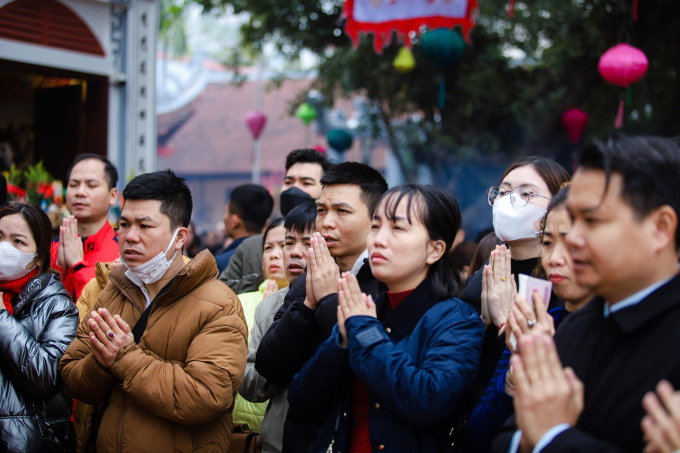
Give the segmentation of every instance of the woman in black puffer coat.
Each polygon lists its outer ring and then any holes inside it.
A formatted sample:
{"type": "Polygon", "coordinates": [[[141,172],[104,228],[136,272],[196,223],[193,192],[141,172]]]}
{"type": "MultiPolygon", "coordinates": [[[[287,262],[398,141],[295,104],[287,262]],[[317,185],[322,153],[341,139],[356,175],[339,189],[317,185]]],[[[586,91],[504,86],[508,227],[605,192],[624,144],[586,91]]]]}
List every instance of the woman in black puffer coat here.
{"type": "Polygon", "coordinates": [[[75,439],[70,417],[72,400],[65,392],[58,370],[58,364],[64,352],[75,336],[78,323],[78,312],[58,276],[49,273],[51,230],[49,219],[39,208],[27,204],[11,203],[0,208],[0,286],[3,302],[0,306],[0,451],[29,453],[38,452],[75,452],[75,439]]]}

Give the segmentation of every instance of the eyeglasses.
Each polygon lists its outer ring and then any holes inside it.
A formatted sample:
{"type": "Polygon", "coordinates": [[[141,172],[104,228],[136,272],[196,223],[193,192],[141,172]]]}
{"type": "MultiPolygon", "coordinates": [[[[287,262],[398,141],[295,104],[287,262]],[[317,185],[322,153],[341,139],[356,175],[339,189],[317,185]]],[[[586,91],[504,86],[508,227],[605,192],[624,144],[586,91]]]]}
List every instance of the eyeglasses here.
{"type": "Polygon", "coordinates": [[[488,198],[488,203],[492,206],[497,198],[501,198],[511,193],[516,196],[511,196],[510,199],[512,206],[516,208],[520,208],[524,207],[528,204],[531,197],[540,197],[551,201],[551,198],[547,197],[531,192],[528,188],[519,186],[511,190],[497,187],[492,187],[486,191],[488,198]]]}

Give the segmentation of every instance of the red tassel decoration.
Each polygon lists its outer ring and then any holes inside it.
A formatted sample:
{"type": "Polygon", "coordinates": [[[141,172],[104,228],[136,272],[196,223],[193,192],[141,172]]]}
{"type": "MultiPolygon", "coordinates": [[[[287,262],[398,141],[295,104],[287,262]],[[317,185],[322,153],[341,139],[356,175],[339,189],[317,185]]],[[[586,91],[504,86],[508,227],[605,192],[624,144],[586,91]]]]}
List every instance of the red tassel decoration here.
{"type": "Polygon", "coordinates": [[[621,99],[620,101],[618,110],[615,121],[615,128],[619,129],[622,128],[623,124],[624,112],[624,107],[625,103],[624,99],[621,99]]]}
{"type": "Polygon", "coordinates": [[[634,21],[638,21],[638,0],[634,0],[633,11],[633,17],[634,21]]]}
{"type": "Polygon", "coordinates": [[[514,13],[515,0],[509,0],[508,9],[508,15],[510,18],[514,18],[515,14],[514,13]]]}

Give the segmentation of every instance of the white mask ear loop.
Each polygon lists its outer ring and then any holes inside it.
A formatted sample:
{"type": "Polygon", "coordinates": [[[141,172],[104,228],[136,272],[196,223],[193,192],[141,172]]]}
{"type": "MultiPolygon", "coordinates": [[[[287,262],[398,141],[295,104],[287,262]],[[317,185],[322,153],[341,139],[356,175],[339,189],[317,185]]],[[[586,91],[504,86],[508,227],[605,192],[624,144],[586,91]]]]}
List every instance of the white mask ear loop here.
{"type": "MultiPolygon", "coordinates": [[[[177,238],[178,234],[180,228],[178,227],[175,231],[168,247],[165,252],[166,257],[167,255],[167,254],[170,250],[172,247],[174,243],[176,238],[177,238]]],[[[172,260],[170,261],[174,260],[174,256],[175,257],[178,250],[177,250],[173,256],[172,260]]]]}

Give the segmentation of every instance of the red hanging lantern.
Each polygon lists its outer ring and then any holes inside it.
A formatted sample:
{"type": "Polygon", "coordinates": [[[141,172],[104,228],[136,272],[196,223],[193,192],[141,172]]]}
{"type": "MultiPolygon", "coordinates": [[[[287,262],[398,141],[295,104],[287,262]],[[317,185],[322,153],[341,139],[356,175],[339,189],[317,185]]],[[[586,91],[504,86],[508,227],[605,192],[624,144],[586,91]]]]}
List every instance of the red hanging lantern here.
{"type": "Polygon", "coordinates": [[[267,119],[266,115],[259,111],[251,111],[246,114],[245,120],[246,124],[250,131],[254,139],[257,140],[262,132],[266,124],[267,119]]]}
{"type": "MultiPolygon", "coordinates": [[[[646,74],[648,67],[648,60],[645,54],[640,50],[625,43],[621,43],[606,51],[599,60],[598,69],[602,77],[609,83],[625,88],[638,81],[646,74]]],[[[624,98],[622,95],[615,123],[615,127],[619,128],[623,126],[624,104],[624,98]]]]}
{"type": "Polygon", "coordinates": [[[563,114],[562,119],[563,126],[569,137],[572,143],[577,144],[580,140],[589,120],[588,114],[584,111],[575,107],[568,110],[563,114]]]}

